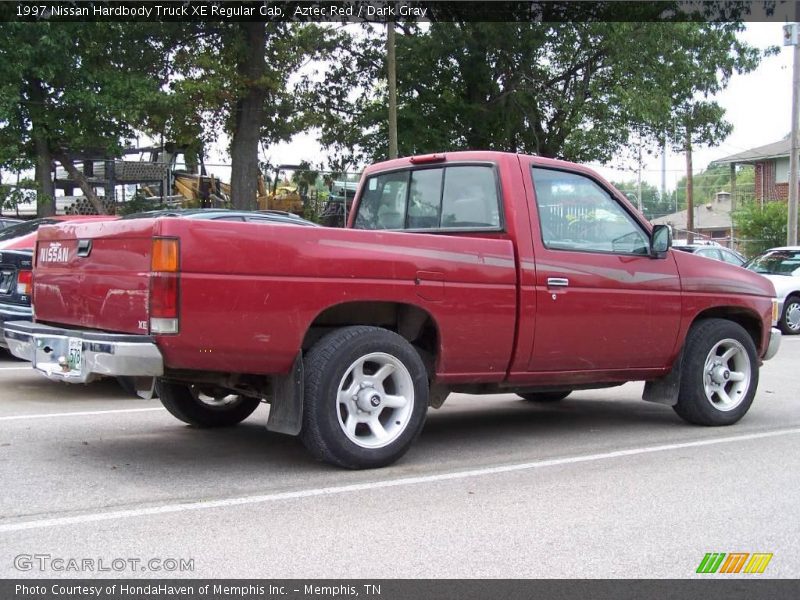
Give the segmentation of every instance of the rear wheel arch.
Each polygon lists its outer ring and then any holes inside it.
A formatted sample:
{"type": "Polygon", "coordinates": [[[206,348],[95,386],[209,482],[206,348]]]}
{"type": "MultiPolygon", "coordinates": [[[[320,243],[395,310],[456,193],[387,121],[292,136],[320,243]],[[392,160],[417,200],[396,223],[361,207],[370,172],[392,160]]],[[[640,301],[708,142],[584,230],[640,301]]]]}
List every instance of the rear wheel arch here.
{"type": "Polygon", "coordinates": [[[302,349],[305,354],[319,339],[336,329],[353,326],[368,326],[379,327],[399,334],[415,348],[420,355],[428,372],[429,379],[433,380],[436,370],[436,364],[440,354],[441,341],[439,327],[430,312],[413,304],[381,301],[358,301],[338,304],[327,308],[321,312],[310,322],[302,341],[302,349]]]}

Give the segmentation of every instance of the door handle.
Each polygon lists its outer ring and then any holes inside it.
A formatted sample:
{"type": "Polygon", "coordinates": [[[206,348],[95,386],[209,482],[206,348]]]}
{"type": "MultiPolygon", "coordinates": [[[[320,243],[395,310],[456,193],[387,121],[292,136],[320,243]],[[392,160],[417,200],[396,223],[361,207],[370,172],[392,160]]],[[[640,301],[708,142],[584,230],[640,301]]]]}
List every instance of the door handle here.
{"type": "Polygon", "coordinates": [[[550,277],[547,280],[547,287],[568,287],[570,281],[566,278],[550,277]]]}

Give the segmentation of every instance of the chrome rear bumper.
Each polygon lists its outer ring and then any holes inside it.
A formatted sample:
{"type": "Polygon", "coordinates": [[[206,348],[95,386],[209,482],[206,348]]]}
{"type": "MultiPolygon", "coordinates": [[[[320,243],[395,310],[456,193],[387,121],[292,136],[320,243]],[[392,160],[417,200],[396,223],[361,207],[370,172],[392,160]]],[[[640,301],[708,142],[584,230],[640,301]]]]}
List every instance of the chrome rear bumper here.
{"type": "Polygon", "coordinates": [[[155,377],[163,375],[163,358],[152,337],[144,335],[121,334],[65,329],[24,321],[9,321],[4,324],[4,336],[10,352],[19,358],[30,361],[33,367],[51,379],[73,383],[85,383],[107,376],[155,377]]]}

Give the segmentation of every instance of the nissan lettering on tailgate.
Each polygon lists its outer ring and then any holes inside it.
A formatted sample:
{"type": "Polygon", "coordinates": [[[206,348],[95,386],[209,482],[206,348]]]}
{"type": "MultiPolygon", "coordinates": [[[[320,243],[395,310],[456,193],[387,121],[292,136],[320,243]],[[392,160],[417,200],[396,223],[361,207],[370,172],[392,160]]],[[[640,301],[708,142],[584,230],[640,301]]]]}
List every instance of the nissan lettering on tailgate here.
{"type": "Polygon", "coordinates": [[[38,249],[38,263],[67,263],[70,255],[70,247],[63,242],[54,241],[56,242],[45,242],[41,244],[38,249]]]}

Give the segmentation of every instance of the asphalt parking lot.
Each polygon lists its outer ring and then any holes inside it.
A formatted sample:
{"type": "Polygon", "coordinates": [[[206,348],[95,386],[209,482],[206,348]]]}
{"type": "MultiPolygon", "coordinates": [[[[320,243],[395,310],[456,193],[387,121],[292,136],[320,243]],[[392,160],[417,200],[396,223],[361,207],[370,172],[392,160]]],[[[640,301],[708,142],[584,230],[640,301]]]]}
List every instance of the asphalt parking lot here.
{"type": "Polygon", "coordinates": [[[640,401],[642,384],[576,393],[557,405],[535,406],[508,395],[477,397],[456,395],[440,410],[431,412],[420,440],[396,466],[376,471],[346,472],[313,461],[297,440],[265,431],[266,405],[239,427],[215,431],[191,429],[174,419],[156,402],[130,398],[112,381],[74,387],[48,381],[21,362],[0,355],[0,577],[94,577],[422,578],[692,577],[707,552],[773,553],[763,577],[796,578],[800,573],[800,385],[800,338],[784,338],[780,354],[762,368],[759,392],[750,413],[734,427],[709,429],[685,424],[669,408],[640,401]],[[71,558],[81,562],[78,571],[65,568],[71,558]]]}

